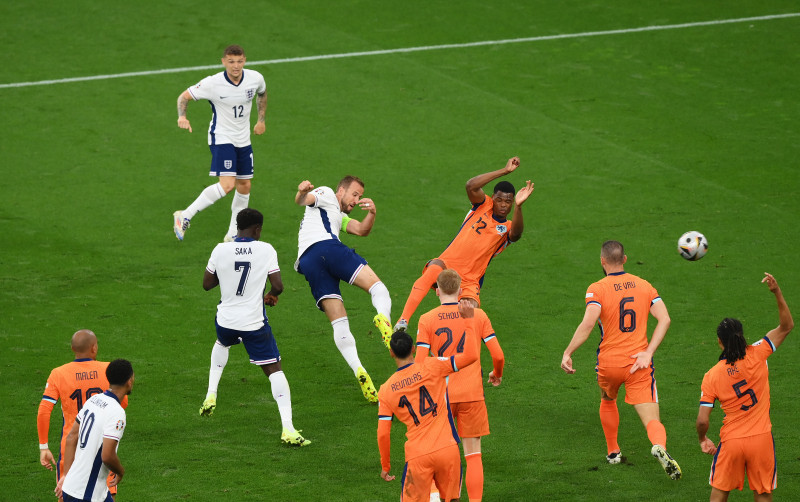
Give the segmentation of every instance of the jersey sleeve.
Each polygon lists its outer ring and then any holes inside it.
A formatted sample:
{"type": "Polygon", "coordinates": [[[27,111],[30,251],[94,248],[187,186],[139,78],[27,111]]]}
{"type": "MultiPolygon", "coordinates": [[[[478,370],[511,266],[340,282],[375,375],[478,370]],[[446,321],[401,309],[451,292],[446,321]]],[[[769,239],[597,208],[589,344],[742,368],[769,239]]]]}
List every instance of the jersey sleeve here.
{"type": "Polygon", "coordinates": [[[714,384],[713,373],[710,371],[704,375],[701,386],[700,406],[709,407],[713,407],[715,401],[718,398],[714,384]]]}
{"type": "Polygon", "coordinates": [[[774,353],[776,349],[775,345],[773,343],[769,338],[765,336],[760,340],[757,341],[752,344],[752,347],[754,347],[754,354],[759,360],[766,361],[768,357],[774,353]]]}
{"type": "Polygon", "coordinates": [[[212,252],[206,267],[206,271],[212,274],[216,274],[218,257],[218,250],[220,245],[218,244],[212,252]]]}
{"type": "Polygon", "coordinates": [[[379,451],[381,466],[383,471],[389,472],[391,467],[390,461],[391,441],[391,429],[393,413],[389,405],[384,400],[382,393],[383,392],[379,392],[379,399],[377,440],[379,451]]]}
{"type": "Polygon", "coordinates": [[[417,351],[415,361],[419,361],[427,357],[431,347],[431,328],[428,321],[427,314],[420,317],[418,324],[418,329],[416,345],[417,351]]]}
{"type": "Polygon", "coordinates": [[[602,308],[602,288],[598,283],[594,283],[588,287],[586,293],[585,298],[585,302],[587,307],[592,304],[602,308]]]}
{"type": "Polygon", "coordinates": [[[202,99],[210,99],[212,95],[211,92],[210,77],[206,77],[199,82],[193,86],[187,89],[190,94],[195,101],[202,99]]]}
{"type": "Polygon", "coordinates": [[[113,439],[119,442],[123,435],[126,423],[126,415],[124,410],[120,407],[114,417],[106,422],[103,432],[103,437],[106,438],[113,439]]]}
{"type": "Polygon", "coordinates": [[[483,310],[476,310],[476,316],[478,311],[481,315],[481,328],[480,330],[482,341],[489,351],[493,362],[493,369],[496,377],[502,377],[504,365],[504,354],[488,317],[483,310]]]}
{"type": "Polygon", "coordinates": [[[271,244],[265,243],[267,247],[268,251],[268,258],[267,265],[268,275],[275,273],[280,271],[277,252],[271,244]]]}
{"type": "Polygon", "coordinates": [[[267,90],[266,85],[265,79],[261,73],[258,73],[260,81],[256,91],[258,95],[260,95],[265,94],[267,90]]]}

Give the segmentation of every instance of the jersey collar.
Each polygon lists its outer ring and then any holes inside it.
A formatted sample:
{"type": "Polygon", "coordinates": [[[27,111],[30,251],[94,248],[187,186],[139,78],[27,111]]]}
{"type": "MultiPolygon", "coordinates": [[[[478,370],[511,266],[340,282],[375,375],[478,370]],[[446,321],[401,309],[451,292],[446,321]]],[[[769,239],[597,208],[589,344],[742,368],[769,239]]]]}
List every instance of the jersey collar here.
{"type": "Polygon", "coordinates": [[[114,399],[119,403],[120,401],[118,397],[109,389],[104,392],[105,396],[106,395],[113,398],[114,399]]]}
{"type": "Polygon", "coordinates": [[[413,362],[398,368],[397,371],[398,372],[403,370],[414,364],[413,362]]]}
{"type": "Polygon", "coordinates": [[[73,361],[75,362],[80,362],[91,361],[94,359],[90,358],[78,358],[73,361]]]}
{"type": "Polygon", "coordinates": [[[242,237],[236,237],[234,240],[234,242],[251,242],[256,240],[254,238],[242,237]]]}
{"type": "Polygon", "coordinates": [[[226,70],[223,71],[224,77],[227,82],[232,85],[236,87],[239,87],[242,83],[244,79],[245,75],[245,71],[243,68],[242,72],[242,76],[238,84],[233,83],[228,76],[226,70]]]}
{"type": "Polygon", "coordinates": [[[617,276],[622,275],[628,273],[625,271],[620,271],[622,272],[618,272],[606,274],[609,276],[617,276]]]}

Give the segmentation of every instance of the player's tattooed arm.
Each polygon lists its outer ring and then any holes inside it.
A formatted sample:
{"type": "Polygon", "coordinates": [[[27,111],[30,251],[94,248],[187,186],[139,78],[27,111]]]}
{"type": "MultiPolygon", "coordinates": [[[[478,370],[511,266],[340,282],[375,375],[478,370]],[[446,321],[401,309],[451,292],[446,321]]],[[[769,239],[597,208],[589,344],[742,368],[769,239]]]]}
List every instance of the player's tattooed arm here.
{"type": "Polygon", "coordinates": [[[189,132],[193,132],[189,121],[186,116],[187,107],[188,103],[191,98],[191,95],[189,95],[188,91],[184,91],[177,99],[177,105],[178,117],[177,121],[180,128],[189,130],[189,132]]]}
{"type": "Polygon", "coordinates": [[[267,103],[267,94],[265,91],[263,94],[259,94],[256,101],[257,105],[257,121],[254,127],[254,133],[257,135],[262,135],[265,131],[265,118],[267,103]]]}

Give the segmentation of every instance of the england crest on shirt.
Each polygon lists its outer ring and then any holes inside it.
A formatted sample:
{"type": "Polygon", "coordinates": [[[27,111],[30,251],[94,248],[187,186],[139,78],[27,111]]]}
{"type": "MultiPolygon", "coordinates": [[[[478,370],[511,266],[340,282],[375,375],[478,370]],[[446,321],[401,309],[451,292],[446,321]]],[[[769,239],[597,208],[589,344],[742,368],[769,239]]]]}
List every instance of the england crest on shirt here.
{"type": "Polygon", "coordinates": [[[507,231],[507,226],[505,225],[496,225],[496,230],[499,236],[500,235],[504,235],[507,231]]]}
{"type": "Polygon", "coordinates": [[[252,100],[255,94],[255,89],[247,89],[246,92],[246,99],[248,100],[252,100]]]}

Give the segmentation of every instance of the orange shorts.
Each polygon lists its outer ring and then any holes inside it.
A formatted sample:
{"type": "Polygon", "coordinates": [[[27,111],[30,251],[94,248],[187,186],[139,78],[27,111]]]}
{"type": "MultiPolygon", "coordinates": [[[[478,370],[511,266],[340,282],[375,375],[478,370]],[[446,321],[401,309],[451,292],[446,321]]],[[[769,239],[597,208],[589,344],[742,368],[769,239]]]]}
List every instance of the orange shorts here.
{"type": "Polygon", "coordinates": [[[429,502],[432,484],[435,483],[441,498],[447,501],[459,499],[461,484],[461,459],[458,445],[454,444],[428,454],[420,456],[406,462],[402,477],[402,482],[401,502],[429,502]]]}
{"type": "Polygon", "coordinates": [[[460,437],[466,437],[470,438],[486,436],[490,433],[487,410],[484,400],[476,401],[456,403],[450,403],[451,412],[457,423],[457,429],[460,437]]]}
{"type": "MultiPolygon", "coordinates": [[[[461,293],[458,299],[463,299],[467,298],[472,299],[476,302],[478,307],[480,307],[480,283],[478,279],[474,279],[464,276],[459,272],[462,280],[460,288],[461,288],[461,293]]],[[[444,265],[443,270],[448,268],[447,264],[440,258],[435,258],[445,264],[444,265]]],[[[423,274],[430,265],[430,261],[428,261],[423,269],[423,274]]],[[[435,283],[430,287],[435,288],[435,283]]]]}
{"type": "Polygon", "coordinates": [[[731,439],[721,442],[718,446],[717,452],[714,456],[709,477],[709,483],[712,487],[725,491],[730,491],[734,489],[742,490],[744,479],[746,473],[750,489],[758,493],[771,493],[777,486],[777,467],[775,455],[774,439],[771,432],[767,432],[753,436],[731,439]]]}
{"type": "Polygon", "coordinates": [[[636,371],[634,374],[630,374],[631,365],[626,367],[596,367],[598,383],[601,389],[612,399],[616,399],[620,386],[624,384],[625,388],[625,402],[631,405],[646,403],[658,403],[658,397],[654,372],[652,365],[648,368],[636,371]]]}

